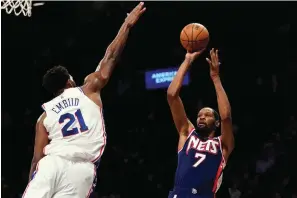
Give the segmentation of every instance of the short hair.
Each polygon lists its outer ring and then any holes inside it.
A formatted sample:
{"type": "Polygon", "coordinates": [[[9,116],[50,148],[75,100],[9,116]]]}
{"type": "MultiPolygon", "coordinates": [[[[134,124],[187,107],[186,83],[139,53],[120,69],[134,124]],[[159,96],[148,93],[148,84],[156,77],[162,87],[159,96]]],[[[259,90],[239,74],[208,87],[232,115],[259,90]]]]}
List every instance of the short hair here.
{"type": "Polygon", "coordinates": [[[55,66],[47,71],[45,75],[43,77],[43,84],[42,84],[45,89],[54,95],[58,93],[58,91],[64,88],[67,82],[70,77],[68,70],[65,67],[61,66],[55,66]]]}
{"type": "Polygon", "coordinates": [[[218,112],[213,109],[211,110],[213,110],[213,114],[215,118],[215,121],[219,121],[220,120],[220,116],[219,116],[218,112]]]}

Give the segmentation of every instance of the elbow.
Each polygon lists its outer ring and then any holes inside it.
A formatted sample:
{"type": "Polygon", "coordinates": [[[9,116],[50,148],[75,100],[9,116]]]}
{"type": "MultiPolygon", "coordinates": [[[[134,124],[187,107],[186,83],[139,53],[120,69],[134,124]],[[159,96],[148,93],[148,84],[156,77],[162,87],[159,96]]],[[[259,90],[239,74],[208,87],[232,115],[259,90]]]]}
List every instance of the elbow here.
{"type": "Polygon", "coordinates": [[[168,101],[173,99],[179,96],[179,94],[175,91],[174,91],[169,88],[167,91],[167,97],[168,101]]]}
{"type": "Polygon", "coordinates": [[[179,89],[175,88],[175,85],[174,87],[172,83],[171,83],[167,90],[167,98],[175,98],[179,96],[179,89]]]}
{"type": "Polygon", "coordinates": [[[107,47],[109,48],[107,49],[104,57],[103,60],[107,62],[115,61],[116,57],[115,59],[116,56],[114,52],[115,50],[114,51],[111,47],[107,47]]]}
{"type": "Polygon", "coordinates": [[[45,156],[43,152],[34,152],[34,154],[32,160],[32,164],[36,164],[45,156]]]}
{"type": "Polygon", "coordinates": [[[31,164],[33,165],[37,165],[41,158],[42,157],[33,156],[33,158],[31,164]]]}
{"type": "Polygon", "coordinates": [[[174,79],[169,86],[167,90],[167,97],[168,99],[172,98],[175,99],[173,98],[178,98],[179,96],[180,89],[181,87],[177,81],[175,80],[177,79],[174,79]]]}
{"type": "Polygon", "coordinates": [[[107,56],[106,54],[100,63],[100,71],[99,69],[100,75],[100,80],[104,82],[106,81],[106,83],[109,79],[113,70],[113,68],[116,63],[116,59],[112,57],[112,55],[107,54],[107,56]]]}

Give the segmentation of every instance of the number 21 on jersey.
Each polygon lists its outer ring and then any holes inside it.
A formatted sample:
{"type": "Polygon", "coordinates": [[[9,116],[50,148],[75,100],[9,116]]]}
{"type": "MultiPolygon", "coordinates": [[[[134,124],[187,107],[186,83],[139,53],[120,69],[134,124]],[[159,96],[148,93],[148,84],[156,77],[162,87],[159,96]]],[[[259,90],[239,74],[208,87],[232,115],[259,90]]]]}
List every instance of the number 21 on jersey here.
{"type": "Polygon", "coordinates": [[[63,137],[65,137],[77,134],[80,132],[80,133],[88,131],[88,127],[86,125],[80,109],[78,109],[74,114],[68,113],[66,113],[60,116],[59,123],[61,124],[65,122],[67,119],[67,122],[61,130],[63,135],[63,137]],[[79,128],[77,127],[75,127],[71,129],[68,128],[77,120],[80,126],[79,128]]]}
{"type": "Polygon", "coordinates": [[[205,160],[206,156],[205,154],[197,153],[196,152],[195,157],[197,160],[197,162],[192,166],[195,167],[196,167],[200,164],[205,160]]]}

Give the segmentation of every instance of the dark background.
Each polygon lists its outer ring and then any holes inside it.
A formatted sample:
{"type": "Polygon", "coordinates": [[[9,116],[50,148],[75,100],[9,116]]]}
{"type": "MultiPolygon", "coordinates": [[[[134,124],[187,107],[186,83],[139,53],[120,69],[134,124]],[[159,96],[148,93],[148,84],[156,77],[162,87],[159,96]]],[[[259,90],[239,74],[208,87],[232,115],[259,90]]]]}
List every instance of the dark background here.
{"type": "MultiPolygon", "coordinates": [[[[221,77],[231,103],[235,129],[236,147],[224,172],[224,181],[218,197],[230,197],[229,192],[233,188],[241,191],[241,197],[296,197],[296,146],[296,86],[297,24],[297,2],[146,2],[147,11],[132,30],[120,62],[102,95],[108,142],[98,173],[99,177],[95,197],[111,198],[128,197],[166,197],[173,184],[174,174],[177,162],[176,149],[178,137],[166,102],[166,89],[150,91],[145,90],[144,70],[178,66],[183,60],[185,53],[179,42],[179,35],[182,28],[189,23],[197,22],[205,25],[210,33],[209,49],[191,67],[191,84],[184,88],[181,93],[188,115],[194,121],[198,110],[203,106],[210,106],[217,109],[215,90],[209,76],[209,69],[205,59],[211,47],[218,48],[221,61],[221,77]],[[264,162],[268,164],[263,171],[259,171],[259,162],[264,162]]],[[[44,72],[52,66],[60,64],[67,67],[77,83],[81,84],[85,76],[94,71],[104,54],[106,48],[115,36],[126,15],[136,4],[135,2],[46,2],[44,6],[33,7],[32,17],[8,15],[2,11],[2,63],[2,107],[1,111],[2,123],[2,197],[19,197],[25,189],[34,146],[34,126],[38,117],[42,112],[40,105],[51,98],[40,85],[44,72]]]]}

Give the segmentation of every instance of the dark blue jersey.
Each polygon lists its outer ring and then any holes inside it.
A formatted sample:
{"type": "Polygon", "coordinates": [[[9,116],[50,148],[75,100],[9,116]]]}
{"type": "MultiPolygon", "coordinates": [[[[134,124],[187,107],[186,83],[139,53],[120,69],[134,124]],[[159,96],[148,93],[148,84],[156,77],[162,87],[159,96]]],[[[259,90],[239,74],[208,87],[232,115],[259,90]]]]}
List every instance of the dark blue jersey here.
{"type": "Polygon", "coordinates": [[[189,135],[182,149],[178,153],[178,164],[175,177],[175,188],[190,189],[195,189],[198,191],[202,191],[208,193],[206,194],[216,193],[216,192],[220,186],[222,178],[222,171],[225,165],[225,161],[222,155],[222,149],[220,137],[208,138],[203,138],[193,129],[189,135]]]}

